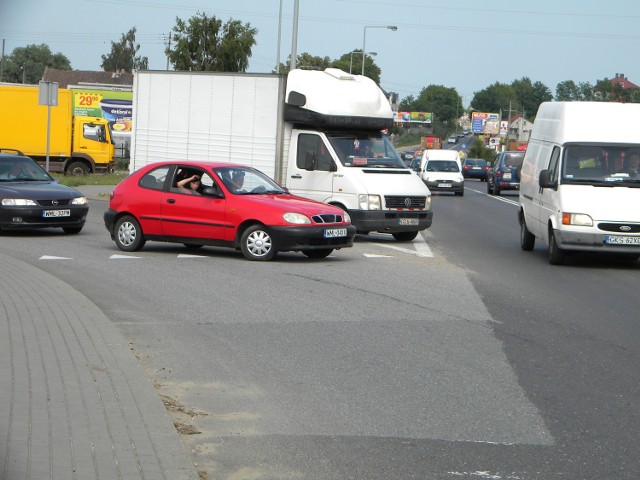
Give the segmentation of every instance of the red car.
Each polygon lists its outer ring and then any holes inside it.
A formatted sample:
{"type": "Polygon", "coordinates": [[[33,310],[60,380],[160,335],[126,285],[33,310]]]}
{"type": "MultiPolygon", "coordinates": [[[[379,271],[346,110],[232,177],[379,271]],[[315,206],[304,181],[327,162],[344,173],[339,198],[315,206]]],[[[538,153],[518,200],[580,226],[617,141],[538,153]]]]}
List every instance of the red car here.
{"type": "Polygon", "coordinates": [[[117,185],[111,194],[109,208],[104,215],[105,226],[119,249],[129,252],[141,249],[147,240],[182,243],[189,248],[197,248],[206,245],[231,247],[241,251],[248,260],[270,260],[280,251],[299,251],[311,258],[324,258],[334,250],[352,246],[356,228],[351,225],[348,213],[337,207],[292,195],[263,173],[253,168],[226,163],[192,162],[157,162],[139,169],[117,185]]]}

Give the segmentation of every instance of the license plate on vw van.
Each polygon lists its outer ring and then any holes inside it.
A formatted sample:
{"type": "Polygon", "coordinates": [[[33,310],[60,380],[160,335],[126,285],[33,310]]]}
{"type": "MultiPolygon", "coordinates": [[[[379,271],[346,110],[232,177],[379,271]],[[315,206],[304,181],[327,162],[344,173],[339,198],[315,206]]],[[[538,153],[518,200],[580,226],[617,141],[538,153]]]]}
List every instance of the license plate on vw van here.
{"type": "Polygon", "coordinates": [[[399,220],[399,224],[402,225],[418,225],[419,223],[419,219],[417,218],[400,218],[399,220]]]}
{"type": "Polygon", "coordinates": [[[324,237],[327,238],[347,237],[347,229],[345,228],[337,228],[333,229],[325,229],[324,233],[324,237]]]}

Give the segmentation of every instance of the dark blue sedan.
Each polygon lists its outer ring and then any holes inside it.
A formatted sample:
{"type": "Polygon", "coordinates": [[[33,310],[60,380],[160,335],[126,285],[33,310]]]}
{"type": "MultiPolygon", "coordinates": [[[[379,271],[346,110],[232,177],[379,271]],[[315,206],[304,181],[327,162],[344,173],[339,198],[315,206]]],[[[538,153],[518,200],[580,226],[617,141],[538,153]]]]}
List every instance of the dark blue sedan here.
{"type": "Polygon", "coordinates": [[[23,229],[58,227],[63,229],[65,233],[75,234],[81,231],[85,223],[89,208],[87,199],[78,190],[59,184],[41,167],[35,161],[16,150],[0,149],[0,230],[23,229]]]}

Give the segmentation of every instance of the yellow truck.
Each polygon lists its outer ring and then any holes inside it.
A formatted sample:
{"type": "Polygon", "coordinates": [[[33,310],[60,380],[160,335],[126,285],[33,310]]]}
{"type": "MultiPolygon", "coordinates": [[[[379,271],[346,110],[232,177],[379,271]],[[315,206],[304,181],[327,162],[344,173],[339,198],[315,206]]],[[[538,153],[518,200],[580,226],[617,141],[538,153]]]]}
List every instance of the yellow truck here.
{"type": "MultiPolygon", "coordinates": [[[[114,146],[107,119],[72,115],[72,92],[68,89],[58,89],[58,105],[50,107],[49,172],[64,172],[69,175],[81,175],[98,172],[112,172],[114,165],[114,146]]],[[[48,107],[39,104],[39,87],[30,85],[0,84],[0,148],[15,149],[32,158],[42,166],[46,166],[47,125],[48,107]]]]}

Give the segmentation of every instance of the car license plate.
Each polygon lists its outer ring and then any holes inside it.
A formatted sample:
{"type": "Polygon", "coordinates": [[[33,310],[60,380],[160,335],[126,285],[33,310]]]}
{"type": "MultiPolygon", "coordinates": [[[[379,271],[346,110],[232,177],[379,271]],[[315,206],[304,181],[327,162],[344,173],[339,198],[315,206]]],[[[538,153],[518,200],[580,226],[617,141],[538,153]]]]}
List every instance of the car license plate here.
{"type": "Polygon", "coordinates": [[[511,180],[512,176],[513,175],[509,172],[505,172],[503,175],[503,179],[508,181],[511,180]]]}
{"type": "Polygon", "coordinates": [[[609,235],[605,237],[605,243],[615,245],[640,245],[640,237],[610,235],[609,235]]]}
{"type": "Polygon", "coordinates": [[[399,224],[402,225],[417,225],[419,224],[419,220],[416,218],[400,218],[399,220],[399,224]]]}
{"type": "Polygon", "coordinates": [[[70,212],[69,208],[64,210],[47,210],[43,211],[43,218],[54,217],[66,217],[70,216],[70,212]]]}
{"type": "Polygon", "coordinates": [[[451,184],[447,183],[439,183],[438,186],[438,188],[450,188],[451,186],[451,184]]]}
{"type": "Polygon", "coordinates": [[[473,169],[471,170],[480,170],[481,168],[482,167],[475,166],[471,168],[473,169]]]}
{"type": "Polygon", "coordinates": [[[347,235],[347,229],[345,228],[337,228],[335,229],[326,229],[324,232],[324,237],[327,238],[346,237],[347,235]]]}

